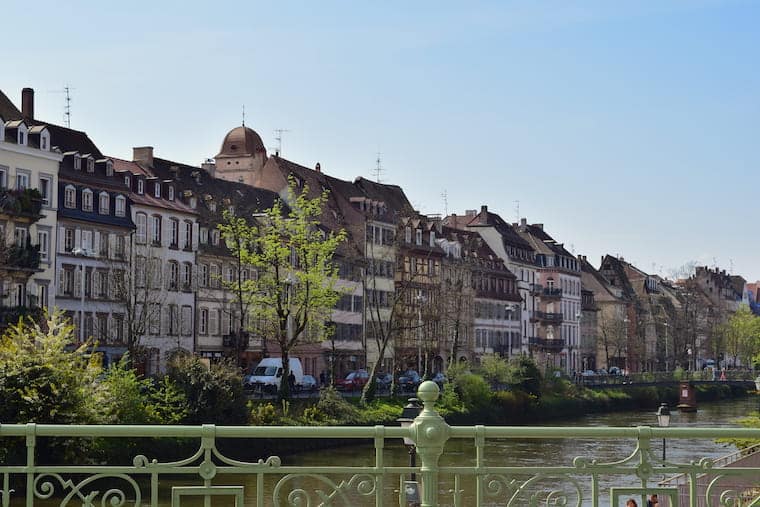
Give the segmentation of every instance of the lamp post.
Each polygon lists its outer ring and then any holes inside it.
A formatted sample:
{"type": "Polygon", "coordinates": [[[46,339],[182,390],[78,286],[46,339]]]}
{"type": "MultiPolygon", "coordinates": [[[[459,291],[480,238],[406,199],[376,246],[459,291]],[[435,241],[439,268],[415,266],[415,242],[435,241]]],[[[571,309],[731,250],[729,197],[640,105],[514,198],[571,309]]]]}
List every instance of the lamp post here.
{"type": "Polygon", "coordinates": [[[668,348],[668,335],[669,323],[664,321],[665,333],[665,371],[668,372],[669,370],[668,355],[669,357],[668,348]]]}
{"type": "MultiPolygon", "coordinates": [[[[410,398],[402,411],[401,417],[396,420],[402,428],[409,428],[416,417],[420,414],[422,407],[419,403],[417,398],[410,398]]],[[[403,438],[404,445],[407,446],[409,457],[409,466],[416,469],[416,442],[406,435],[403,438]]],[[[410,475],[410,480],[411,484],[405,485],[404,490],[406,498],[418,499],[418,489],[416,481],[416,474],[413,470],[410,475]]]]}
{"type": "Polygon", "coordinates": [[[85,270],[86,270],[84,257],[89,257],[87,250],[76,246],[71,253],[78,258],[82,258],[80,262],[81,277],[80,290],[80,302],[79,333],[80,343],[84,343],[85,339],[84,312],[85,304],[85,291],[86,281],[85,270]]]}
{"type": "MultiPolygon", "coordinates": [[[[670,411],[667,403],[661,403],[661,404],[656,413],[658,421],[658,425],[663,428],[669,427],[670,421],[670,411]]],[[[663,445],[662,447],[663,457],[662,459],[664,463],[666,459],[666,441],[663,436],[663,445]]]]}

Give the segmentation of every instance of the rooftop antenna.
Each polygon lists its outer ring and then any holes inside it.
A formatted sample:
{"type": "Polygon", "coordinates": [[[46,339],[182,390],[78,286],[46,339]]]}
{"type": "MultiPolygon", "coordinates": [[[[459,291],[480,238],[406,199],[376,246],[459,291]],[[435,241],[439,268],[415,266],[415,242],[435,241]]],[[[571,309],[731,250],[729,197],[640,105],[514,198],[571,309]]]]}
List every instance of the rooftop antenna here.
{"type": "Polygon", "coordinates": [[[274,130],[275,134],[275,139],[278,143],[276,153],[277,151],[278,156],[282,154],[282,133],[286,133],[291,131],[287,129],[276,129],[274,130]]]}
{"type": "Polygon", "coordinates": [[[444,189],[441,195],[444,205],[444,217],[448,217],[448,206],[447,191],[444,189]]]}
{"type": "Polygon", "coordinates": [[[381,153],[379,152],[378,151],[376,161],[376,165],[372,172],[375,179],[376,183],[381,183],[381,177],[380,177],[383,170],[381,164],[381,153]]]}
{"type": "Polygon", "coordinates": [[[733,273],[734,271],[734,262],[732,258],[729,258],[729,262],[730,268],[729,274],[733,273]]]}
{"type": "Polygon", "coordinates": [[[70,85],[65,85],[62,90],[54,90],[50,92],[55,93],[61,93],[65,94],[65,99],[64,114],[64,122],[66,127],[69,128],[71,127],[71,91],[75,89],[69,86],[70,85]]]}
{"type": "Polygon", "coordinates": [[[245,106],[243,103],[242,108],[242,125],[244,128],[245,124],[245,106]]]}
{"type": "Polygon", "coordinates": [[[515,223],[519,223],[521,218],[520,211],[520,202],[519,200],[515,200],[514,203],[515,203],[515,207],[516,219],[515,223]]]}

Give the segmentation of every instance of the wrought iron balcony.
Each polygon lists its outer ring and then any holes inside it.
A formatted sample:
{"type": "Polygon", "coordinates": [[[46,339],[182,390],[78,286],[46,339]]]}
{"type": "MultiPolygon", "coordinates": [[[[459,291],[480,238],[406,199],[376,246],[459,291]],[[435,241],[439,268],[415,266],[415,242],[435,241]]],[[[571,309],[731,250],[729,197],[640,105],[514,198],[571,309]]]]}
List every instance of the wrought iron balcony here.
{"type": "Polygon", "coordinates": [[[563,319],[562,313],[549,312],[539,311],[534,311],[531,320],[534,322],[538,322],[548,324],[558,324],[562,323],[563,319]]]}
{"type": "MultiPolygon", "coordinates": [[[[425,408],[407,426],[361,427],[168,426],[7,424],[0,425],[0,445],[21,448],[20,460],[0,460],[0,473],[4,478],[1,493],[4,505],[151,505],[180,505],[183,499],[199,505],[225,502],[236,506],[295,505],[418,505],[488,506],[566,505],[581,506],[620,505],[631,497],[644,506],[648,495],[656,492],[665,505],[757,505],[760,500],[760,467],[755,459],[760,453],[741,452],[722,461],[700,455],[701,445],[693,445],[693,455],[669,460],[659,454],[660,439],[711,442],[718,439],[760,440],[760,429],[676,427],[639,427],[449,426],[434,408],[440,391],[432,381],[422,382],[417,393],[425,408]],[[621,451],[611,462],[590,454],[544,465],[493,461],[490,451],[496,440],[520,443],[528,439],[539,439],[566,446],[577,440],[608,442],[621,451]],[[288,465],[288,459],[255,450],[253,442],[270,442],[276,439],[305,441],[351,439],[373,442],[369,448],[357,446],[355,456],[348,454],[338,464],[330,454],[317,455],[310,466],[288,465]],[[41,457],[53,442],[65,443],[84,436],[114,449],[125,440],[135,447],[130,460],[104,464],[70,458],[64,463],[49,464],[41,457]],[[418,460],[405,467],[386,458],[390,446],[401,447],[407,440],[415,449],[418,460]],[[473,457],[446,454],[456,439],[473,449],[473,457]],[[174,445],[177,456],[165,460],[155,453],[174,445]],[[180,442],[196,442],[190,450],[183,452],[180,442]],[[414,501],[406,496],[407,491],[418,494],[414,501]],[[416,473],[415,479],[408,481],[409,473],[416,473]],[[662,482],[662,476],[674,477],[662,482]]],[[[595,446],[578,446],[578,452],[594,452],[595,446]]]]}
{"type": "Polygon", "coordinates": [[[537,347],[549,351],[561,351],[565,346],[565,339],[550,339],[535,337],[529,337],[529,343],[531,347],[537,347]]]}
{"type": "Polygon", "coordinates": [[[551,287],[547,287],[542,290],[541,297],[544,299],[561,299],[563,292],[561,288],[551,287]]]}
{"type": "Polygon", "coordinates": [[[24,246],[14,245],[6,245],[0,241],[0,270],[25,271],[33,272],[39,270],[40,258],[39,246],[33,245],[28,241],[24,246]]]}
{"type": "Polygon", "coordinates": [[[543,286],[539,284],[530,284],[529,286],[529,290],[531,295],[539,296],[542,294],[543,290],[543,286]]]}
{"type": "Polygon", "coordinates": [[[0,214],[10,215],[18,217],[27,217],[35,220],[41,218],[42,201],[42,197],[37,189],[10,189],[0,188],[0,214]]]}

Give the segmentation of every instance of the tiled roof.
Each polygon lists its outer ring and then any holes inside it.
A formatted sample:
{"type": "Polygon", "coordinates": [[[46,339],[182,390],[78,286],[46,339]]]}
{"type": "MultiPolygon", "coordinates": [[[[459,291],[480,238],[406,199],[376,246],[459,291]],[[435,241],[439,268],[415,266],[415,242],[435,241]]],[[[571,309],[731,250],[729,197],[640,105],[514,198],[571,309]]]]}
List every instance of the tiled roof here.
{"type": "Polygon", "coordinates": [[[22,113],[4,93],[0,89],[0,117],[4,119],[5,121],[18,119],[22,117],[22,113]]]}
{"type": "MultiPolygon", "coordinates": [[[[197,214],[197,211],[191,208],[188,204],[184,202],[177,196],[174,200],[160,199],[146,192],[142,194],[135,192],[130,192],[130,199],[136,204],[175,211],[178,212],[192,214],[197,214]]],[[[133,175],[140,174],[149,177],[155,176],[151,170],[142,166],[141,164],[134,162],[111,157],[114,165],[114,172],[129,172],[133,175]]],[[[178,190],[177,194],[181,193],[178,190]]]]}

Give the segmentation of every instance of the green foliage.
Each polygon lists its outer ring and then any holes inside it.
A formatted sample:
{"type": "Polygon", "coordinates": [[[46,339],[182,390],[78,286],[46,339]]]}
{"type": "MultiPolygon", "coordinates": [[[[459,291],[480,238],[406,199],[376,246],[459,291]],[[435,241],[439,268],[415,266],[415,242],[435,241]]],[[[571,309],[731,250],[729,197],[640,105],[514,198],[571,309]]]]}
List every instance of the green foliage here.
{"type": "Polygon", "coordinates": [[[181,424],[188,417],[188,401],[185,394],[167,375],[154,383],[148,393],[150,419],[156,423],[161,424],[181,424]]]}
{"type": "Polygon", "coordinates": [[[470,366],[468,362],[463,361],[452,363],[446,371],[446,375],[449,383],[455,384],[458,378],[463,375],[470,373],[470,366]]]}
{"type": "MultiPolygon", "coordinates": [[[[251,266],[257,274],[243,281],[239,278],[232,282],[222,281],[223,285],[245,304],[256,309],[256,319],[261,327],[259,331],[277,340],[283,359],[283,378],[287,378],[289,373],[288,353],[307,336],[313,341],[324,339],[325,325],[340,295],[336,287],[339,267],[332,260],[338,247],[346,238],[345,231],[325,231],[320,224],[323,209],[328,197],[327,190],[313,198],[307,185],[302,188],[291,178],[286,198],[287,206],[278,199],[262,218],[237,217],[225,210],[224,221],[219,227],[226,244],[240,265],[251,266]]],[[[280,384],[280,397],[286,399],[290,397],[288,381],[280,384]]]]}
{"type": "Polygon", "coordinates": [[[680,366],[675,368],[673,372],[673,379],[678,381],[687,379],[687,374],[685,370],[681,367],[680,366]]]}
{"type": "Polygon", "coordinates": [[[485,410],[488,408],[491,396],[491,389],[487,382],[481,376],[473,374],[465,374],[458,378],[456,384],[456,389],[465,408],[468,412],[477,413],[485,410]]]}
{"type": "Polygon", "coordinates": [[[360,419],[360,414],[358,409],[343,398],[339,392],[332,387],[328,387],[321,390],[319,400],[316,407],[320,414],[315,414],[321,420],[325,422],[344,423],[357,423],[360,419]]]}
{"type": "Polygon", "coordinates": [[[490,354],[492,355],[487,355],[482,358],[479,370],[486,381],[493,386],[507,383],[509,379],[510,371],[507,361],[496,355],[490,354]]]}
{"type": "Polygon", "coordinates": [[[740,359],[746,364],[753,364],[754,361],[760,358],[760,317],[754,315],[747,305],[741,305],[737,311],[722,325],[721,330],[724,337],[727,353],[735,359],[740,359]]]}
{"type": "Polygon", "coordinates": [[[98,413],[98,421],[102,424],[146,424],[154,422],[150,405],[145,402],[146,394],[151,388],[150,380],[140,379],[134,370],[127,367],[128,359],[126,355],[121,360],[104,373],[104,377],[96,384],[94,398],[98,413]]]}
{"type": "Polygon", "coordinates": [[[536,398],[529,395],[521,391],[500,391],[493,394],[493,403],[494,411],[501,420],[496,422],[504,422],[508,417],[510,422],[520,422],[530,414],[536,403],[536,398]]]}
{"type": "Polygon", "coordinates": [[[455,384],[450,381],[445,383],[436,406],[438,410],[444,417],[449,414],[460,412],[464,411],[464,406],[455,388],[455,384]]]}
{"type": "Polygon", "coordinates": [[[261,403],[257,404],[251,404],[250,409],[250,424],[256,426],[271,426],[279,424],[281,418],[276,409],[272,403],[261,403]]]}
{"type": "Polygon", "coordinates": [[[186,397],[188,410],[183,422],[187,424],[200,424],[237,425],[246,424],[249,416],[240,376],[238,369],[226,363],[215,364],[208,368],[198,357],[184,357],[178,359],[169,369],[168,377],[186,397]]]}
{"type": "Polygon", "coordinates": [[[531,358],[521,355],[511,359],[508,364],[509,368],[507,381],[510,386],[520,389],[527,393],[536,397],[541,397],[541,374],[536,364],[531,358]]]}

